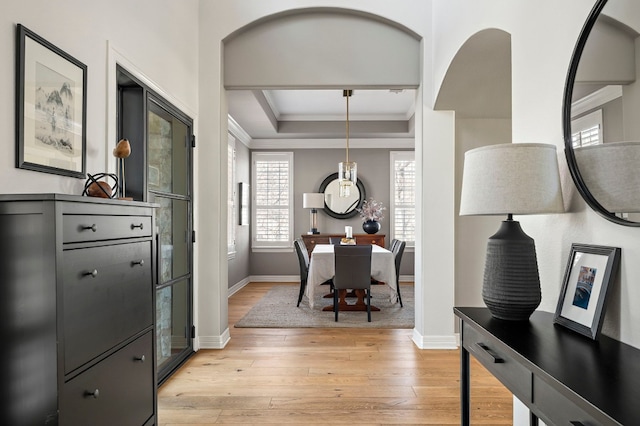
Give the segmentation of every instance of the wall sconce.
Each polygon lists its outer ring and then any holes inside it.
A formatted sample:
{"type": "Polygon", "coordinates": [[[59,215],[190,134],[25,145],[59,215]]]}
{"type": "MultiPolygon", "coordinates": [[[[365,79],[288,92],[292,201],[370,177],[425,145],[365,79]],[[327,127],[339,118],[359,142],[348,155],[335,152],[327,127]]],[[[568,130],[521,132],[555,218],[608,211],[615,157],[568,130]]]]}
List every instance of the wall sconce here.
{"type": "Polygon", "coordinates": [[[310,235],[315,234],[319,234],[317,223],[317,208],[324,208],[324,193],[303,193],[303,208],[310,209],[310,231],[306,233],[310,235]]]}

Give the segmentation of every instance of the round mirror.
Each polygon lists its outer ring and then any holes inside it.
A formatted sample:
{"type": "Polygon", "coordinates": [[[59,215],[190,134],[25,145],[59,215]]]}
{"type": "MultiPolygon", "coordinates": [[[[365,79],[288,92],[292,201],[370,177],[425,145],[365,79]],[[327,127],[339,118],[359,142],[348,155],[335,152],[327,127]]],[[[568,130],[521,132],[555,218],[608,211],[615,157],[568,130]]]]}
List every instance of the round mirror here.
{"type": "Polygon", "coordinates": [[[330,216],[339,219],[345,219],[353,217],[358,213],[356,208],[360,208],[366,196],[365,189],[359,178],[356,186],[352,186],[348,197],[339,197],[339,186],[338,173],[336,172],[324,179],[319,188],[319,192],[324,194],[325,204],[324,211],[330,216]]]}
{"type": "Polygon", "coordinates": [[[640,141],[640,121],[637,117],[640,112],[640,82],[638,78],[640,67],[636,70],[636,52],[640,52],[636,46],[640,46],[640,3],[636,0],[598,0],[585,23],[573,53],[564,91],[563,120],[565,151],[569,169],[579,192],[592,209],[610,221],[629,226],[640,226],[640,141]]]}

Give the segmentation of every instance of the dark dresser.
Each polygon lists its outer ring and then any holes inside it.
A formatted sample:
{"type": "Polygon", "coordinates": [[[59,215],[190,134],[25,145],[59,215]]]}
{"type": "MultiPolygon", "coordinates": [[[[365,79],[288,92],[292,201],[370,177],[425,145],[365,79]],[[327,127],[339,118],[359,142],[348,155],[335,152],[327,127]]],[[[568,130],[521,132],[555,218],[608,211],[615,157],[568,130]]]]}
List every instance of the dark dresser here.
{"type": "Polygon", "coordinates": [[[553,313],[535,311],[529,321],[506,321],[493,318],[487,308],[461,308],[454,308],[455,314],[460,318],[461,338],[461,425],[470,425],[470,403],[469,354],[473,356],[510,390],[530,411],[530,425],[537,425],[539,418],[549,425],[595,426],[600,425],[640,425],[640,350],[604,335],[595,341],[553,323],[553,313]]]}
{"type": "Polygon", "coordinates": [[[153,204],[55,194],[0,195],[0,326],[3,344],[0,352],[1,424],[18,425],[156,425],[157,400],[155,363],[154,302],[155,225],[153,204]]]}

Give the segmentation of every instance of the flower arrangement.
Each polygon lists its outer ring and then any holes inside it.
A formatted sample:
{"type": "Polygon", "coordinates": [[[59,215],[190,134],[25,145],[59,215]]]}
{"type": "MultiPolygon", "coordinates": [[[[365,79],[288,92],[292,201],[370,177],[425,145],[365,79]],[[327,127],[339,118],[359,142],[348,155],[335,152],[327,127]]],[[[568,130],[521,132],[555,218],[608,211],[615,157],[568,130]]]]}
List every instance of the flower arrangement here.
{"type": "Polygon", "coordinates": [[[385,210],[385,208],[382,203],[382,202],[374,200],[372,197],[367,200],[363,201],[362,208],[355,209],[360,213],[363,221],[373,221],[378,222],[384,218],[383,210],[385,210]]]}

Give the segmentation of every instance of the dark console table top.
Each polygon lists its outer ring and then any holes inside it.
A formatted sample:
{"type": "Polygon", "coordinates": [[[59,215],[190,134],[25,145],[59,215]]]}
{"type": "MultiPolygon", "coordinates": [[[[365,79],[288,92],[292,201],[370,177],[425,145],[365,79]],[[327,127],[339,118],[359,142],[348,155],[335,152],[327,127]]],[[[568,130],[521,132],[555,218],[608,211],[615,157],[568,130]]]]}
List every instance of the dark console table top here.
{"type": "Polygon", "coordinates": [[[513,352],[513,356],[538,376],[572,399],[578,397],[583,399],[611,418],[624,425],[640,424],[640,351],[636,348],[601,334],[596,341],[553,323],[553,313],[535,311],[529,321],[519,322],[506,321],[493,318],[487,308],[456,307],[453,312],[464,321],[484,333],[488,333],[505,344],[513,352]]]}

